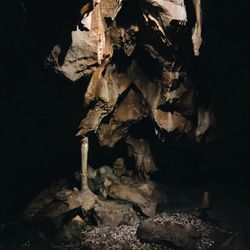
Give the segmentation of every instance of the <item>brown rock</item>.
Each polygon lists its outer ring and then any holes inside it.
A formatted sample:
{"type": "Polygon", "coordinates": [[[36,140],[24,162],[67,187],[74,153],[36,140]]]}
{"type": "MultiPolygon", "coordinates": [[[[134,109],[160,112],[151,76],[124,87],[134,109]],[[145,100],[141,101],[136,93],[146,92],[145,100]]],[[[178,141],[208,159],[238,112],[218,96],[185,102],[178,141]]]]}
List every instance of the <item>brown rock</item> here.
{"type": "Polygon", "coordinates": [[[134,211],[131,205],[127,204],[120,204],[116,202],[110,201],[101,201],[95,206],[94,211],[94,215],[96,219],[98,224],[103,225],[116,226],[124,224],[129,225],[135,225],[139,223],[139,219],[135,212],[134,211]]]}
{"type": "Polygon", "coordinates": [[[154,217],[156,212],[156,208],[157,202],[153,200],[144,193],[137,188],[122,184],[115,184],[110,187],[109,194],[108,192],[109,196],[115,199],[119,199],[125,201],[126,201],[134,205],[138,206],[145,215],[150,217],[154,217]]]}
{"type": "Polygon", "coordinates": [[[194,249],[194,245],[195,241],[193,241],[201,236],[196,230],[197,229],[190,225],[185,226],[169,222],[169,223],[164,224],[153,222],[146,221],[142,221],[139,226],[137,230],[137,236],[141,242],[145,242],[162,244],[176,247],[180,247],[182,249],[194,249]]]}
{"type": "Polygon", "coordinates": [[[114,163],[113,167],[114,175],[118,176],[119,177],[120,177],[126,173],[126,167],[124,161],[124,159],[122,158],[117,158],[114,163]]]}

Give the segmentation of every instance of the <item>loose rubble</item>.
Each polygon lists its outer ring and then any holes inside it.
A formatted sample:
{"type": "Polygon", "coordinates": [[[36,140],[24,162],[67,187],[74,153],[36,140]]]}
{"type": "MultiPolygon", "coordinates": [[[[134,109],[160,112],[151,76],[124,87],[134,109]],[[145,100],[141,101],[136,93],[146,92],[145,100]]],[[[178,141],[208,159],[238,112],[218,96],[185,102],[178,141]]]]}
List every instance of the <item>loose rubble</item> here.
{"type": "MultiPolygon", "coordinates": [[[[138,210],[134,210],[134,207],[125,202],[107,199],[100,202],[99,207],[95,207],[92,213],[81,214],[81,209],[70,211],[63,216],[59,215],[61,201],[70,188],[65,181],[61,181],[52,186],[55,190],[46,190],[27,208],[24,219],[16,224],[2,225],[0,229],[0,249],[91,249],[95,250],[102,249],[130,249],[139,250],[147,249],[164,250],[162,249],[170,250],[175,249],[175,244],[180,244],[176,240],[179,236],[167,245],[163,241],[155,242],[144,242],[138,234],[138,227],[143,223],[150,225],[159,225],[173,229],[172,232],[174,236],[174,230],[184,230],[183,235],[192,238],[193,244],[191,250],[227,249],[229,243],[234,247],[247,245],[247,241],[244,241],[244,234],[237,232],[233,232],[229,231],[218,222],[202,217],[198,208],[202,208],[202,191],[195,189],[189,189],[185,187],[168,187],[165,189],[169,194],[168,199],[168,203],[162,204],[157,208],[155,216],[148,218],[138,210]],[[53,200],[51,195],[56,189],[59,200],[53,200]],[[134,220],[130,221],[128,215],[134,215],[134,220]],[[34,212],[28,220],[27,213],[34,212]]],[[[152,234],[154,234],[154,227],[152,227],[152,234]]]]}
{"type": "MultiPolygon", "coordinates": [[[[126,249],[157,249],[161,250],[165,249],[169,250],[173,248],[156,244],[143,243],[136,237],[138,225],[133,226],[123,225],[116,227],[96,227],[88,231],[84,231],[82,232],[84,236],[83,244],[92,247],[92,249],[97,249],[101,246],[105,249],[123,249],[124,246],[130,246],[126,249]]],[[[190,225],[194,227],[202,236],[195,242],[195,249],[199,250],[203,250],[210,249],[214,245],[214,241],[209,237],[213,232],[220,231],[224,232],[222,228],[219,227],[208,222],[204,222],[196,216],[191,214],[185,213],[168,213],[166,212],[144,221],[150,222],[154,222],[163,224],[163,225],[170,222],[185,226],[190,225]]]]}

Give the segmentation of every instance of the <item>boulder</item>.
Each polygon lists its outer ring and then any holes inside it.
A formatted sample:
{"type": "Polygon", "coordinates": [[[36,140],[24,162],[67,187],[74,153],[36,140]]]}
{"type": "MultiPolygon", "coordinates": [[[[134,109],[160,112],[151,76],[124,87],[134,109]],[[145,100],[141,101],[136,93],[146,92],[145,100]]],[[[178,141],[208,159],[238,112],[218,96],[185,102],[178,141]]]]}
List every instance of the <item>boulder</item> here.
{"type": "Polygon", "coordinates": [[[196,228],[190,224],[182,225],[170,222],[163,224],[159,222],[142,221],[139,226],[137,230],[137,236],[141,242],[154,243],[168,245],[171,247],[177,247],[181,249],[194,249],[194,245],[195,241],[193,240],[200,238],[201,236],[196,230],[196,228]]]}
{"type": "Polygon", "coordinates": [[[154,217],[156,212],[156,210],[157,202],[155,201],[150,197],[142,191],[140,190],[136,187],[132,187],[128,185],[120,184],[115,184],[111,186],[109,190],[108,195],[113,198],[125,201],[140,208],[141,212],[145,215],[150,217],[154,217]]]}
{"type": "Polygon", "coordinates": [[[99,201],[97,205],[95,207],[93,212],[95,218],[98,225],[117,226],[124,224],[129,225],[134,225],[139,224],[139,219],[135,212],[130,204],[124,204],[113,201],[99,201]]]}

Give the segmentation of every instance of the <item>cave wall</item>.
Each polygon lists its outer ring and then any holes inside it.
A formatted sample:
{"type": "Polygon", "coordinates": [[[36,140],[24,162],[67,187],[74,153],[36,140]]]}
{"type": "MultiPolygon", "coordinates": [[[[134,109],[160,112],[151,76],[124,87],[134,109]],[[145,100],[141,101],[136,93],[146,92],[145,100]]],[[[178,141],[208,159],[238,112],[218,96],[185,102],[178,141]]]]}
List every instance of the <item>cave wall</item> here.
{"type": "Polygon", "coordinates": [[[2,36],[1,77],[1,127],[1,151],[0,192],[3,199],[1,203],[1,217],[5,218],[5,214],[16,213],[35,194],[56,178],[67,175],[81,163],[78,157],[80,152],[79,143],[75,135],[82,116],[81,110],[83,85],[73,86],[65,79],[60,78],[47,69],[44,64],[45,59],[51,48],[51,44],[62,36],[63,27],[69,24],[60,21],[67,19],[71,21],[70,3],[66,1],[45,1],[38,5],[32,1],[24,1],[25,9],[23,9],[22,1],[7,1],[0,4],[3,8],[1,18],[2,36]],[[57,6],[61,5],[61,11],[59,14],[57,6]]]}
{"type": "MultiPolygon", "coordinates": [[[[2,30],[1,91],[1,170],[1,194],[5,205],[1,207],[1,215],[7,214],[10,208],[14,211],[13,204],[23,204],[23,199],[30,199],[31,195],[39,190],[54,178],[78,168],[79,160],[79,140],[74,137],[84,113],[82,106],[83,96],[87,86],[81,81],[73,85],[67,80],[57,76],[52,72],[44,67],[44,60],[49,54],[54,45],[62,40],[67,43],[61,45],[67,49],[70,44],[70,34],[77,21],[77,14],[81,5],[81,1],[76,1],[76,6],[69,1],[45,1],[37,3],[28,0],[22,1],[3,1],[2,30]]],[[[215,106],[217,142],[208,145],[204,145],[177,143],[175,149],[168,143],[164,144],[169,153],[169,157],[160,159],[163,165],[170,162],[174,173],[178,176],[180,172],[175,169],[186,170],[195,166],[199,169],[188,174],[194,177],[199,176],[200,165],[204,164],[207,170],[204,176],[208,176],[209,169],[213,169],[212,176],[219,172],[224,178],[236,181],[243,176],[247,179],[247,166],[244,161],[248,160],[249,137],[248,133],[249,123],[249,92],[248,76],[249,40],[246,35],[247,25],[247,2],[239,1],[236,6],[235,1],[209,1],[204,17],[203,34],[204,43],[199,58],[188,57],[186,65],[199,95],[197,101],[207,105],[213,98],[215,106]]],[[[171,172],[166,171],[166,175],[171,176],[171,172]]]]}
{"type": "MultiPolygon", "coordinates": [[[[145,149],[148,142],[141,138],[135,140],[129,136],[129,129],[139,122],[147,118],[151,120],[151,124],[159,140],[166,141],[196,140],[201,141],[205,134],[209,134],[214,127],[212,107],[208,107],[196,102],[197,93],[189,71],[189,65],[195,56],[199,56],[202,40],[201,36],[202,26],[202,7],[200,1],[165,1],[116,1],[111,0],[107,1],[91,1],[82,6],[82,10],[90,3],[94,4],[80,19],[71,33],[71,43],[66,53],[60,44],[55,44],[47,60],[55,71],[73,82],[89,76],[91,77],[84,94],[84,103],[86,112],[80,125],[78,135],[84,137],[92,133],[96,135],[101,146],[112,148],[121,140],[130,147],[132,139],[134,146],[140,147],[142,140],[145,144],[145,149]]],[[[144,160],[136,167],[142,171],[150,172],[150,164],[155,169],[154,157],[150,157],[151,161],[146,164],[144,160]]],[[[138,160],[139,151],[134,150],[135,165],[139,164],[138,160]]]]}

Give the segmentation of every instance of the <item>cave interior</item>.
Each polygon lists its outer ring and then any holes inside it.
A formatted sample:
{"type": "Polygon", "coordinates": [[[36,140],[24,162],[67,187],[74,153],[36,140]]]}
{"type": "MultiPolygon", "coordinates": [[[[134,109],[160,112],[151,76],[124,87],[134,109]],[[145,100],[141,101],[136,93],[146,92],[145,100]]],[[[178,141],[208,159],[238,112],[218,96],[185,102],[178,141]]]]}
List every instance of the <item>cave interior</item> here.
{"type": "Polygon", "coordinates": [[[164,1],[141,0],[107,1],[118,4],[116,16],[111,18],[103,9],[98,7],[103,1],[60,0],[36,2],[29,0],[3,1],[2,21],[1,100],[1,153],[0,186],[1,201],[0,212],[0,249],[50,249],[49,247],[63,249],[137,249],[250,249],[250,206],[249,161],[250,137],[248,133],[250,126],[250,93],[248,67],[249,59],[248,8],[246,1],[240,0],[236,2],[231,0],[209,1],[202,0],[202,44],[198,56],[193,55],[192,32],[195,22],[195,8],[192,0],[166,2],[185,2],[188,22],[182,25],[176,19],[169,22],[163,34],[160,28],[156,5],[151,3],[164,1]],[[79,16],[79,9],[93,1],[92,19],[98,18],[98,9],[105,17],[96,29],[104,28],[111,38],[103,50],[113,49],[110,57],[97,53],[96,62],[91,53],[89,60],[84,57],[77,67],[92,60],[91,67],[79,70],[72,77],[70,65],[79,49],[72,46],[76,32],[92,33],[82,19],[88,19],[89,15],[79,16]],[[102,218],[102,210],[119,210],[119,206],[127,206],[136,222],[117,223],[116,227],[104,232],[108,235],[118,235],[122,239],[107,243],[98,233],[91,235],[93,228],[102,229],[102,223],[112,218],[102,218]],[[124,83],[108,96],[109,104],[104,103],[103,89],[95,85],[95,76],[99,71],[103,82],[124,75],[124,83]],[[156,109],[153,105],[159,83],[169,71],[180,75],[167,90],[167,94],[159,97],[156,109]],[[80,181],[86,178],[80,169],[83,164],[84,138],[88,137],[88,165],[94,176],[84,196],[84,183],[80,181]],[[157,207],[160,212],[152,212],[153,200],[137,196],[145,187],[150,190],[151,184],[159,190],[159,196],[167,202],[157,207]],[[50,198],[51,192],[61,192],[70,193],[68,208],[63,208],[65,216],[58,215],[60,197],[50,198]],[[131,242],[138,248],[126,247],[120,244],[130,244],[123,238],[127,230],[136,230],[141,243],[131,242]],[[213,123],[200,133],[199,115],[204,119],[203,110],[213,113],[206,113],[213,123]],[[79,209],[82,205],[82,199],[98,199],[98,209],[79,209]],[[161,232],[170,230],[182,242],[171,240],[161,232]],[[30,219],[37,203],[44,206],[34,220],[30,219]],[[117,172],[117,177],[100,177],[104,171],[108,176],[110,170],[117,172]],[[196,229],[188,229],[187,218],[200,221],[192,224],[196,229]],[[87,231],[85,240],[79,239],[78,230],[87,231]],[[177,96],[182,85],[185,90],[185,98],[177,96]],[[160,238],[155,239],[148,233],[155,229],[160,238]],[[173,119],[174,125],[165,125],[164,119],[173,119]],[[98,125],[90,123],[101,116],[101,120],[98,125]],[[162,218],[166,221],[162,228],[157,224],[162,218]],[[40,228],[32,234],[19,232],[31,232],[30,228],[40,228]],[[60,47],[59,58],[53,57],[60,47]],[[126,166],[126,174],[118,172],[126,166]],[[197,228],[209,235],[199,232],[193,233],[197,228]],[[40,196],[44,199],[42,205],[38,201],[40,196]],[[103,241],[102,245],[97,245],[96,241],[103,241]],[[134,107],[130,114],[129,105],[134,107]],[[123,200],[118,205],[115,200],[123,200]],[[122,35],[119,41],[118,30],[122,35]],[[171,45],[165,46],[170,41],[171,45]]]}

